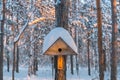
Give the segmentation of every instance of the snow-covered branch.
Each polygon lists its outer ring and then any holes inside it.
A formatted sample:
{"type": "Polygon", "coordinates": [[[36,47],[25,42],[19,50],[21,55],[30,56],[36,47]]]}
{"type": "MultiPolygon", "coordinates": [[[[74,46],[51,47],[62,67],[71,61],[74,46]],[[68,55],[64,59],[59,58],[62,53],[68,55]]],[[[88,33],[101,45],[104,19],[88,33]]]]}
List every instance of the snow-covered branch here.
{"type": "Polygon", "coordinates": [[[35,24],[46,19],[45,17],[41,17],[43,18],[38,18],[36,19],[31,22],[30,21],[28,25],[31,26],[34,24],[35,24]]]}
{"type": "Polygon", "coordinates": [[[55,20],[55,18],[47,17],[49,18],[43,17],[39,18],[38,18],[34,20],[31,22],[30,21],[28,25],[31,26],[39,22],[46,20],[55,20]]]}
{"type": "Polygon", "coordinates": [[[24,31],[26,28],[28,24],[28,20],[26,23],[20,31],[19,35],[15,38],[14,37],[14,42],[17,42],[19,39],[21,35],[24,31]]]}
{"type": "Polygon", "coordinates": [[[54,18],[48,18],[43,17],[36,19],[30,22],[28,20],[26,23],[20,31],[19,35],[15,38],[14,37],[14,42],[17,42],[22,34],[26,28],[27,26],[31,26],[35,24],[44,20],[50,20],[48,19],[52,20],[50,19],[54,20],[54,18]]]}

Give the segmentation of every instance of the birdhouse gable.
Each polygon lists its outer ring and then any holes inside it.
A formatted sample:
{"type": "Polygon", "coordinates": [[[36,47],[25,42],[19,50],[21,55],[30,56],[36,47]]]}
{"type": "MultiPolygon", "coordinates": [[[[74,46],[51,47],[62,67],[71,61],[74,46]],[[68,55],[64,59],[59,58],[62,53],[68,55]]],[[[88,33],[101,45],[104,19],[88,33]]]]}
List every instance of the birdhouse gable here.
{"type": "Polygon", "coordinates": [[[43,46],[43,54],[50,55],[61,55],[59,54],[63,55],[66,55],[77,54],[77,48],[74,42],[74,41],[68,32],[68,31],[63,28],[57,28],[53,29],[44,39],[43,46]]]}
{"type": "Polygon", "coordinates": [[[47,55],[65,55],[70,54],[68,55],[73,55],[77,52],[73,52],[75,51],[67,44],[66,43],[62,38],[60,38],[56,40],[48,49],[45,53],[47,55]]]}

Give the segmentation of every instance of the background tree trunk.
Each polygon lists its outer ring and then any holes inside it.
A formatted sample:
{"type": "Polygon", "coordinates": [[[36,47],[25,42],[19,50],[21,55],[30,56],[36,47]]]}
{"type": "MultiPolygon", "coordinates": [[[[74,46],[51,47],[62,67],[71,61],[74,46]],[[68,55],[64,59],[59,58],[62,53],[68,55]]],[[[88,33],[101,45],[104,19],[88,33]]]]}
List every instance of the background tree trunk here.
{"type": "MultiPolygon", "coordinates": [[[[18,40],[16,43],[16,59],[15,57],[16,65],[16,72],[19,73],[19,51],[18,40]]],[[[18,11],[17,14],[17,18],[16,22],[18,23],[19,22],[18,19],[18,11]]],[[[17,30],[19,33],[19,26],[17,24],[17,30]]],[[[17,1],[18,1],[19,0],[17,0],[17,1]]]]}
{"type": "Polygon", "coordinates": [[[104,71],[106,71],[106,49],[103,49],[104,59],[104,71]]]}
{"type": "MultiPolygon", "coordinates": [[[[75,33],[76,37],[75,35],[75,40],[77,47],[78,48],[79,48],[79,44],[78,39],[79,33],[78,35],[79,31],[78,33],[78,27],[75,27],[75,33]]],[[[77,76],[79,73],[79,64],[78,59],[78,55],[75,55],[76,61],[76,66],[77,76]]],[[[79,55],[79,51],[78,49],[78,53],[79,55]]]]}
{"type": "Polygon", "coordinates": [[[117,19],[116,10],[117,12],[116,7],[116,0],[111,0],[112,14],[112,47],[111,60],[111,80],[117,80],[116,75],[117,77],[117,59],[116,54],[117,56],[117,49],[116,51],[117,47],[117,39],[116,41],[117,37],[117,19]]]}
{"type": "Polygon", "coordinates": [[[19,51],[18,42],[16,45],[16,61],[15,59],[16,63],[16,72],[19,73],[19,51]]]}
{"type": "Polygon", "coordinates": [[[89,50],[90,42],[90,38],[89,40],[90,33],[88,31],[88,47],[87,45],[88,51],[88,73],[89,77],[91,74],[90,61],[90,48],[89,50]]]}
{"type": "Polygon", "coordinates": [[[14,80],[14,76],[15,72],[14,73],[15,69],[15,51],[16,43],[14,41],[13,53],[13,60],[12,73],[12,80],[14,80]]]}
{"type": "Polygon", "coordinates": [[[101,13],[100,0],[96,0],[97,12],[97,16],[98,30],[98,46],[99,60],[99,74],[100,80],[104,80],[104,58],[102,46],[102,18],[101,13]]]}
{"type": "Polygon", "coordinates": [[[2,3],[3,7],[1,13],[2,13],[2,17],[0,29],[0,80],[3,80],[3,45],[4,47],[3,42],[3,37],[4,29],[5,15],[5,0],[2,0],[3,5],[2,3]]]}
{"type": "MultiPolygon", "coordinates": [[[[31,43],[30,46],[30,55],[29,59],[30,57],[29,63],[28,74],[29,76],[34,75],[36,75],[35,64],[35,48],[34,50],[35,46],[35,45],[31,43]]],[[[33,35],[34,29],[32,27],[31,34],[30,41],[32,41],[34,37],[33,35]]]]}
{"type": "Polygon", "coordinates": [[[9,72],[10,65],[9,61],[10,62],[9,52],[7,52],[7,71],[9,72]]]}
{"type": "Polygon", "coordinates": [[[74,74],[73,67],[73,56],[71,54],[70,58],[71,66],[71,74],[74,74]]]}
{"type": "Polygon", "coordinates": [[[54,56],[54,62],[55,74],[55,79],[53,80],[57,80],[57,70],[58,72],[57,67],[57,60],[58,56],[54,56]]]}

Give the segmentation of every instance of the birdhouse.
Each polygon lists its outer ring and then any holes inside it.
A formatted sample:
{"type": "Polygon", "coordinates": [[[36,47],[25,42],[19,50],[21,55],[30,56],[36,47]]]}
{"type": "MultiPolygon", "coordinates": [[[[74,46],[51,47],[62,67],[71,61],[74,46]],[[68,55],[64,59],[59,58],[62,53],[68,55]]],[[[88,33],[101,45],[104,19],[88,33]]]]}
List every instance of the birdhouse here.
{"type": "Polygon", "coordinates": [[[76,55],[77,53],[77,47],[73,39],[70,35],[68,31],[63,28],[59,27],[58,27],[54,29],[47,34],[48,35],[44,38],[43,47],[43,54],[46,55],[76,55]]]}

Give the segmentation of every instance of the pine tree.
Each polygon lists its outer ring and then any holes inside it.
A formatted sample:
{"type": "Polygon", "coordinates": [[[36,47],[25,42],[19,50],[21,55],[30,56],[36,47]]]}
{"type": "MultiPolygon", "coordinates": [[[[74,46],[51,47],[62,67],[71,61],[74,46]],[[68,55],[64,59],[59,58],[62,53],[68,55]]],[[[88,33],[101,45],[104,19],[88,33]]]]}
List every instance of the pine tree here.
{"type": "Polygon", "coordinates": [[[102,17],[101,13],[100,0],[96,0],[97,12],[97,16],[98,30],[98,46],[99,60],[99,74],[100,80],[104,80],[104,56],[102,46],[102,17]]]}
{"type": "Polygon", "coordinates": [[[1,13],[2,13],[2,17],[0,29],[0,80],[3,80],[3,37],[4,29],[5,15],[5,0],[2,0],[3,7],[1,13]]]}
{"type": "Polygon", "coordinates": [[[116,48],[117,50],[117,46],[116,42],[117,44],[116,38],[117,40],[117,21],[116,8],[116,0],[111,0],[112,14],[112,47],[111,60],[111,80],[117,80],[116,75],[117,77],[117,64],[116,60],[117,62],[117,56],[116,58],[117,53],[116,48]]]}

